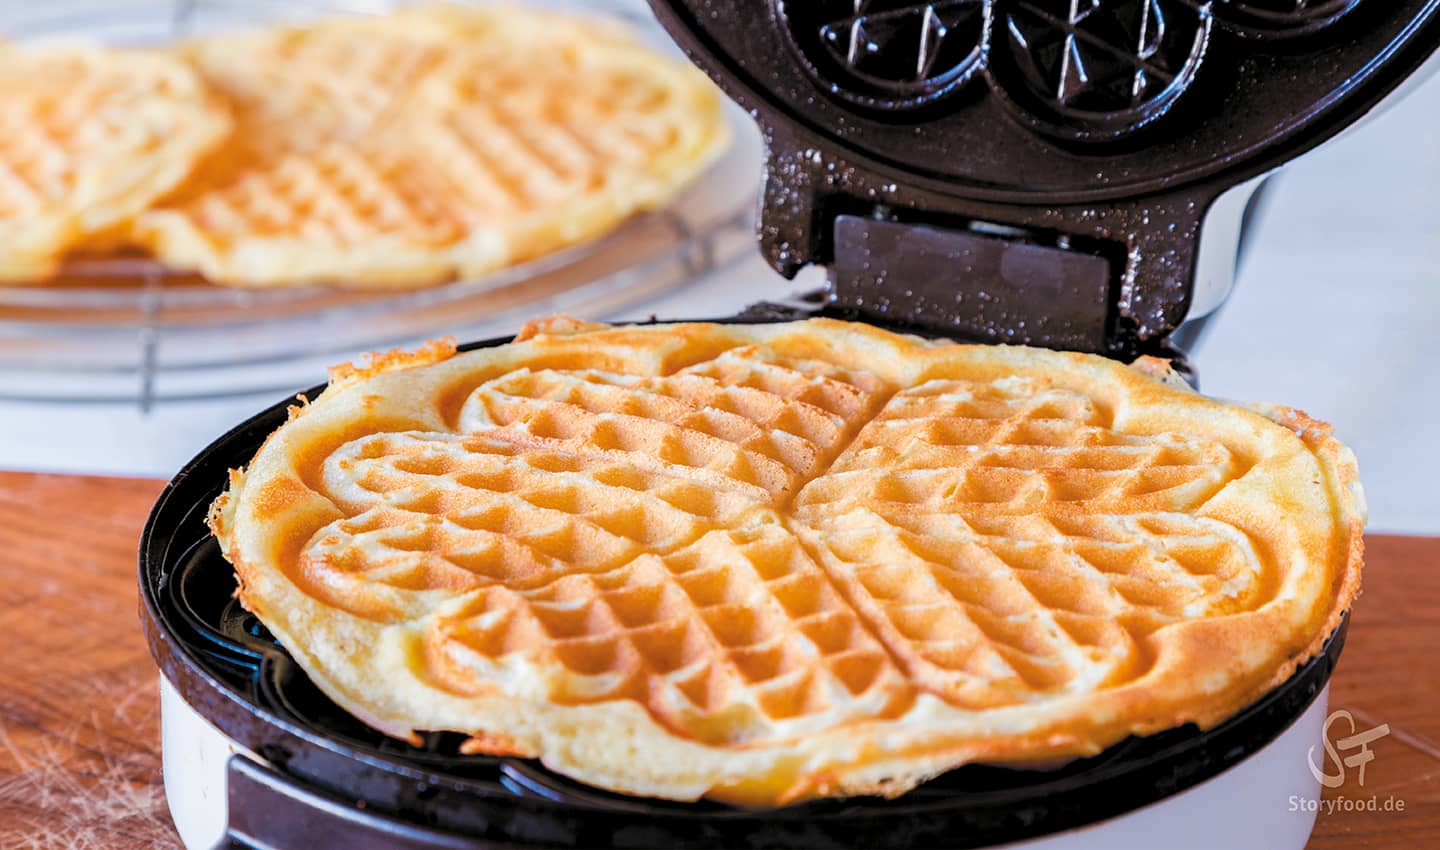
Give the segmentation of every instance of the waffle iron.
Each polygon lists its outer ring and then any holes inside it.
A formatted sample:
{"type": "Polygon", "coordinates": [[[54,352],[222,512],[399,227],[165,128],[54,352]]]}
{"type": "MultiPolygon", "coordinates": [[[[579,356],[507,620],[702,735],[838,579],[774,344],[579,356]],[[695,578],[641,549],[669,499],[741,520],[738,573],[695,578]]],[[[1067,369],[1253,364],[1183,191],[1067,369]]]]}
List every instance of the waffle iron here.
{"type": "MultiPolygon", "coordinates": [[[[1088,351],[1126,360],[1147,353],[1170,357],[1189,373],[1179,340],[1225,299],[1233,274],[1242,214],[1262,177],[1352,125],[1416,77],[1440,41],[1440,0],[935,0],[650,0],[656,15],[689,55],[757,119],[769,149],[758,232],[761,253],[787,278],[809,263],[828,267],[828,287],[809,303],[756,305],[722,322],[765,322],[829,314],[925,335],[1088,351]]],[[[265,629],[234,600],[235,577],[203,523],[209,503],[285,417],[286,399],[222,436],[184,468],[163,492],[144,530],[139,555],[142,624],[160,670],[165,782],[172,814],[187,848],[629,848],[1012,847],[1033,850],[1151,847],[1301,848],[1315,813],[1289,810],[1290,796],[1319,797],[1306,752],[1321,739],[1330,676],[1344,643],[1345,625],[1288,681],[1213,730],[1187,726],[1123,741],[1100,754],[1047,770],[962,766],[897,799],[825,800],[764,811],[627,797],[579,785],[527,759],[459,755],[460,734],[430,733],[418,747],[375,733],[328,700],[265,629]]]]}

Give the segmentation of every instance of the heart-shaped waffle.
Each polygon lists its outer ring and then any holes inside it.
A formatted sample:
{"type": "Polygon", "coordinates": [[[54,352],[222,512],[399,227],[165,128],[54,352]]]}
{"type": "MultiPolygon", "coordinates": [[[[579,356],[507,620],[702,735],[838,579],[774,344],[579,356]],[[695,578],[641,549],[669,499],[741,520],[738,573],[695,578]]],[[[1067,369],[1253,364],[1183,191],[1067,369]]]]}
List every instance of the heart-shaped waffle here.
{"type": "Polygon", "coordinates": [[[218,502],[211,521],[241,581],[241,597],[333,699],[372,725],[400,738],[431,729],[469,733],[468,751],[536,756],[557,771],[611,790],[689,800],[704,795],[757,805],[859,793],[896,794],[965,761],[1022,762],[1091,754],[1123,737],[1189,722],[1214,725],[1284,680],[1332,632],[1358,587],[1363,509],[1352,456],[1323,426],[1285,409],[1259,412],[1202,398],[1152,368],[1035,349],[926,342],[853,323],[818,321],[756,326],[683,325],[616,328],[555,323],[530,328],[513,344],[454,356],[444,344],[335,371],[330,388],[276,432],[218,502]]]}

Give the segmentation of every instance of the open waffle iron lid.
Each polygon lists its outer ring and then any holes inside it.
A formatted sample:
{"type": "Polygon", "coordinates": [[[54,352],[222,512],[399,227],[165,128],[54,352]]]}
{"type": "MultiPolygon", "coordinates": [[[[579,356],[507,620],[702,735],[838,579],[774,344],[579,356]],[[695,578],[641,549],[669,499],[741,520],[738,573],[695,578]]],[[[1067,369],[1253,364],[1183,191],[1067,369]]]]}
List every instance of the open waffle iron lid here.
{"type": "Polygon", "coordinates": [[[829,302],[834,310],[982,341],[1025,343],[1121,356],[1163,351],[1162,342],[1191,312],[1205,219],[1220,195],[1319,145],[1364,115],[1419,67],[1440,42],[1440,11],[1433,0],[938,0],[650,0],[660,20],[696,63],[759,121],[769,150],[759,235],[764,258],[786,277],[811,263],[830,267],[829,302]]]}
{"type": "MultiPolygon", "coordinates": [[[[1188,313],[1205,213],[1222,193],[1321,143],[1363,115],[1419,67],[1440,40],[1440,0],[1121,0],[940,0],[930,3],[865,0],[651,0],[662,22],[696,61],[760,121],[769,149],[759,236],[764,257],[784,275],[812,262],[831,269],[825,311],[895,328],[986,341],[1031,343],[1122,357],[1159,350],[1188,313]]],[[[1202,733],[1192,725],[1125,742],[1051,772],[966,765],[898,799],[823,800],[766,812],[626,797],[586,788],[523,759],[458,755],[459,735],[430,733],[417,748],[371,730],[330,702],[233,596],[234,576],[203,521],[210,502],[287,415],[282,402],[219,438],[176,477],[155,507],[140,546],[141,615],[153,653],[165,677],[190,707],[243,750],[228,762],[229,842],[276,846],[533,847],[989,846],[1062,831],[1145,806],[1215,776],[1270,743],[1306,710],[1327,681],[1343,642],[1344,624],[1290,680],[1222,725],[1202,733]]],[[[731,321],[795,318],[778,309],[754,311],[731,321]]]]}

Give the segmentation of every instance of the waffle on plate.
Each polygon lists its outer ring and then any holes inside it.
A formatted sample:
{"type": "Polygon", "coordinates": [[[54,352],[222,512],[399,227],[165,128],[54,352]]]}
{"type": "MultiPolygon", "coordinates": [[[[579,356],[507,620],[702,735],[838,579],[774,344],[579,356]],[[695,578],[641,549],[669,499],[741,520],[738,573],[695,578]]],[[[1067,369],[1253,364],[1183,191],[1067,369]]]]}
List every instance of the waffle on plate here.
{"type": "Polygon", "coordinates": [[[700,72],[637,42],[623,30],[598,19],[506,8],[414,7],[381,18],[339,18],[292,29],[276,29],[198,40],[179,49],[233,110],[237,128],[226,148],[172,197],[136,218],[131,238],[169,265],[197,270],[215,282],[255,287],[316,283],[413,287],[484,273],[566,247],[604,233],[633,213],[663,204],[700,173],[725,146],[729,134],[717,94],[700,72]]]}

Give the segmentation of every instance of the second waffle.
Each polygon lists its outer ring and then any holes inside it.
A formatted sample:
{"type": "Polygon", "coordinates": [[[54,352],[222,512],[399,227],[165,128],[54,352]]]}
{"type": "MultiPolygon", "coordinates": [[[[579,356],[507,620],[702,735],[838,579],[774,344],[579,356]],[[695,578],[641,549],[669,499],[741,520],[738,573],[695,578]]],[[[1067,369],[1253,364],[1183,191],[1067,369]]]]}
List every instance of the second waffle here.
{"type": "Polygon", "coordinates": [[[215,37],[179,48],[234,112],[236,129],[229,144],[173,195],[135,220],[129,238],[170,266],[198,271],[216,283],[253,287],[323,284],[412,288],[495,270],[599,236],[633,213],[666,203],[722,150],[729,136],[718,98],[700,73],[659,55],[606,22],[510,7],[485,9],[440,6],[405,10],[383,18],[340,18],[302,27],[215,37]]]}

